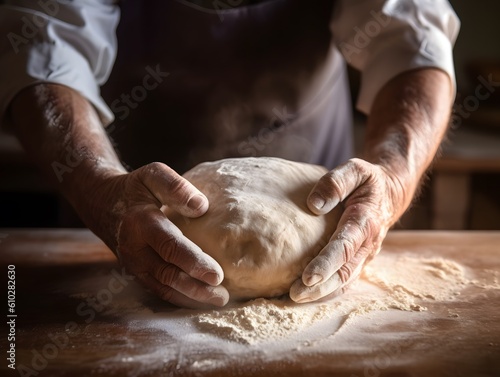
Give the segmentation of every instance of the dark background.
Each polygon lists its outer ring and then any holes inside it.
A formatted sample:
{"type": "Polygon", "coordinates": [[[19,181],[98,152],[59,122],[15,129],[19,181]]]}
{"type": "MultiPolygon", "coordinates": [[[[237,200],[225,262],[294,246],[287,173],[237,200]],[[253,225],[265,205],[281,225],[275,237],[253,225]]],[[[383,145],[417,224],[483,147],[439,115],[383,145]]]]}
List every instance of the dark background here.
{"type": "MultiPolygon", "coordinates": [[[[38,171],[25,155],[16,140],[12,136],[0,133],[0,227],[73,227],[82,225],[64,200],[57,193],[55,189],[38,171]]],[[[500,82],[500,2],[496,0],[483,0],[479,2],[472,2],[468,0],[452,0],[451,2],[461,20],[462,26],[454,51],[458,86],[456,103],[461,103],[467,96],[473,95],[479,74],[486,78],[490,73],[500,82]]],[[[498,153],[492,152],[491,158],[496,161],[498,168],[487,172],[475,171],[470,172],[469,202],[464,229],[500,229],[500,140],[500,125],[500,93],[495,92],[488,100],[480,103],[480,107],[468,118],[450,130],[450,143],[453,143],[453,134],[465,128],[490,140],[490,144],[497,145],[498,153]]],[[[405,215],[397,226],[403,228],[431,228],[433,216],[433,175],[432,171],[411,211],[405,215]]],[[[355,132],[359,147],[363,131],[363,117],[357,113],[355,132]]],[[[356,94],[359,78],[356,72],[350,71],[353,98],[356,94]]],[[[147,13],[138,13],[132,15],[140,22],[147,23],[147,13]]],[[[110,131],[112,138],[119,138],[119,130],[111,126],[110,131]]],[[[121,43],[120,48],[126,54],[126,43],[121,43]]],[[[483,145],[479,144],[471,147],[481,150],[483,145]]],[[[133,10],[133,2],[129,1],[127,6],[133,10]]],[[[123,23],[117,34],[123,33],[123,23]]],[[[463,145],[454,145],[460,149],[463,145]]],[[[105,88],[103,94],[110,88],[105,88]]]]}

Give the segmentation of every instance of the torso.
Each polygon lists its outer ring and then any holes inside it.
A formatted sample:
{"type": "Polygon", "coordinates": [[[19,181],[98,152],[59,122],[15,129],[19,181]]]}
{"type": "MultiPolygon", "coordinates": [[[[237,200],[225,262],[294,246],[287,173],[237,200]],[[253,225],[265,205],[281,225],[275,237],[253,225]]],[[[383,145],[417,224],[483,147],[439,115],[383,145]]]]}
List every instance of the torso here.
{"type": "Polygon", "coordinates": [[[332,12],[333,1],[270,0],[256,5],[238,7],[216,12],[193,6],[183,1],[156,2],[154,7],[133,2],[125,2],[119,33],[119,51],[116,65],[105,93],[109,104],[142,83],[146,66],[157,67],[170,74],[156,88],[147,92],[147,97],[122,120],[118,119],[112,136],[117,142],[125,160],[134,167],[153,161],[163,161],[181,172],[202,161],[229,157],[274,156],[332,167],[350,157],[350,106],[343,60],[333,44],[329,24],[332,12]]]}

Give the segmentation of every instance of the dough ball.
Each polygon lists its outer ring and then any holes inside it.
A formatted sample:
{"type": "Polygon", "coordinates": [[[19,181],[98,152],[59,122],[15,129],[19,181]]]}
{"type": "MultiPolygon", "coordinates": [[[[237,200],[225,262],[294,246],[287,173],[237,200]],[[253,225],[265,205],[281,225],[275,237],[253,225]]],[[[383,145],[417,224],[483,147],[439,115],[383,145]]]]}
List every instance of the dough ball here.
{"type": "Polygon", "coordinates": [[[257,158],[236,158],[202,163],[183,175],[209,198],[210,208],[202,217],[194,219],[184,217],[167,209],[167,215],[182,232],[222,266],[225,276],[222,284],[228,289],[232,299],[248,299],[260,297],[273,297],[288,293],[293,282],[300,277],[303,270],[308,263],[327,243],[336,228],[339,215],[338,208],[323,217],[312,214],[307,207],[306,201],[308,194],[320,177],[328,171],[324,167],[274,158],[261,157],[257,158]]]}

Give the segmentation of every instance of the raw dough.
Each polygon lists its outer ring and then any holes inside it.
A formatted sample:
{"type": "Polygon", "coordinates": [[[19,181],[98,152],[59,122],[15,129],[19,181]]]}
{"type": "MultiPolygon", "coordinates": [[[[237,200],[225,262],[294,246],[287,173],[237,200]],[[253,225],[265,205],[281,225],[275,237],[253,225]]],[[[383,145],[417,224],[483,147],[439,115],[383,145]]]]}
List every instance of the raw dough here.
{"type": "Polygon", "coordinates": [[[316,216],[309,211],[306,204],[306,198],[318,179],[328,171],[324,167],[274,158],[261,157],[257,158],[238,158],[202,163],[183,175],[209,198],[210,206],[208,212],[200,218],[189,219],[167,210],[167,215],[181,230],[185,235],[218,261],[225,273],[223,285],[228,289],[232,299],[246,299],[260,297],[273,297],[288,293],[290,286],[301,274],[306,265],[325,246],[337,225],[339,214],[338,208],[324,216],[316,216]]]}

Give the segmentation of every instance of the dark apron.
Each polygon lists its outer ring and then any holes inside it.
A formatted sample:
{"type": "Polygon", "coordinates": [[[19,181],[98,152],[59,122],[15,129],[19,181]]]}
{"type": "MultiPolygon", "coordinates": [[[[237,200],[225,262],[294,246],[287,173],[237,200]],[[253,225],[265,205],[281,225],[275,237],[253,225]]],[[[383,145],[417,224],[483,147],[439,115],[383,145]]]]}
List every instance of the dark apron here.
{"type": "Polygon", "coordinates": [[[343,60],[333,44],[329,24],[333,10],[333,1],[270,0],[253,5],[214,11],[183,1],[128,1],[122,3],[122,18],[118,31],[118,56],[112,75],[102,93],[118,119],[108,129],[125,163],[134,168],[153,161],[162,161],[181,173],[200,162],[228,157],[273,156],[325,165],[330,169],[352,156],[351,126],[351,107],[343,60]],[[162,76],[146,80],[149,89],[144,89],[144,78],[157,68],[162,76]],[[129,95],[128,103],[122,99],[129,95]]]}

